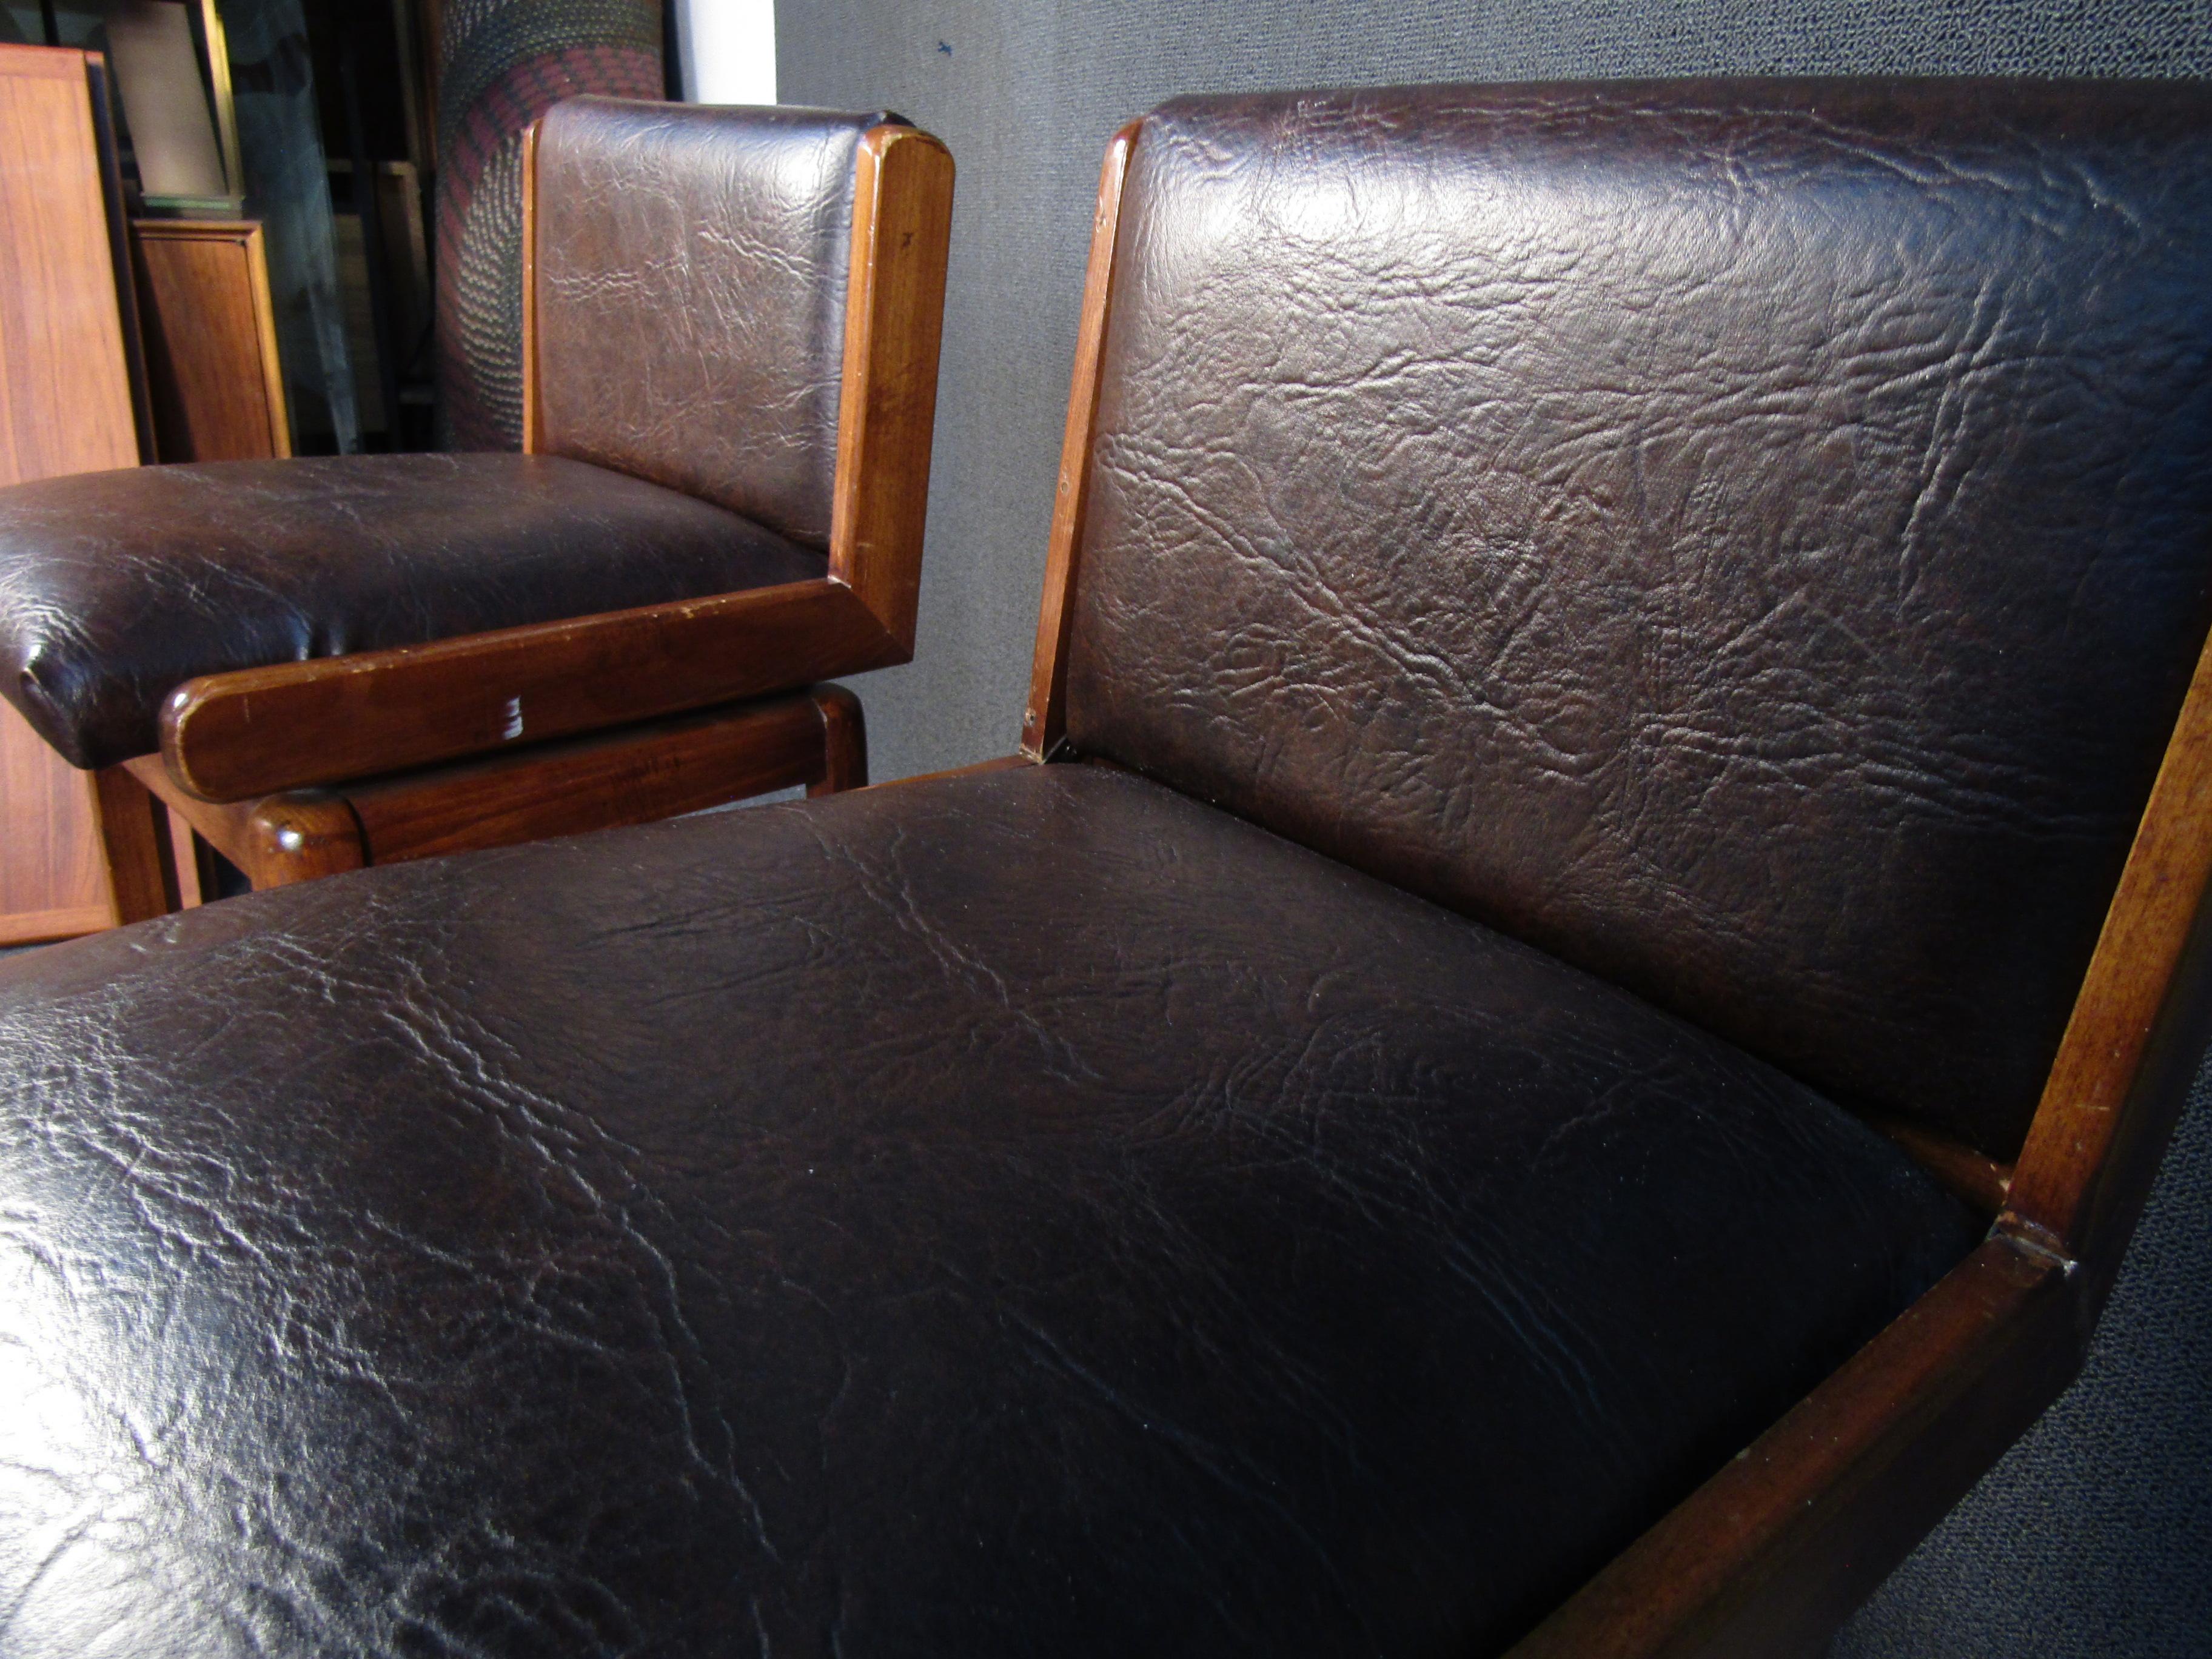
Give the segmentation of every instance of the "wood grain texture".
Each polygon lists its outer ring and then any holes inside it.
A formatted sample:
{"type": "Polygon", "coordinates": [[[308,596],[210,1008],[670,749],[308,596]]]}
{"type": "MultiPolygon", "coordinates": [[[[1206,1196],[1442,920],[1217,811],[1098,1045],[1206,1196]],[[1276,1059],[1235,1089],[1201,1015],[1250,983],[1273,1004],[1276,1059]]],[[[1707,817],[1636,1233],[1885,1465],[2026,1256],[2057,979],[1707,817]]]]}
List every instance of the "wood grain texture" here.
{"type": "Polygon", "coordinates": [[[162,751],[171,775],[190,792],[209,800],[238,800],[301,785],[334,783],[599,729],[806,684],[820,678],[904,661],[905,654],[847,586],[825,579],[470,636],[422,646],[272,666],[196,679],[178,689],[163,712],[162,751]]]}
{"type": "Polygon", "coordinates": [[[291,446],[262,229],[256,222],[138,220],[132,226],[137,282],[158,452],[162,462],[276,459],[290,456],[291,446]]]}
{"type": "Polygon", "coordinates": [[[107,225],[111,268],[117,301],[129,396],[132,406],[137,461],[149,465],[156,459],[150,396],[147,388],[141,322],[137,311],[126,207],[119,170],[119,143],[113,118],[118,100],[104,54],[84,53],[87,82],[100,167],[103,209],[107,225]]]}
{"type": "Polygon", "coordinates": [[[880,126],[864,133],[857,149],[852,258],[848,276],[830,540],[830,572],[854,589],[908,656],[913,650],[926,520],[954,176],[953,159],[941,141],[909,127],[880,126]]]}
{"type": "Polygon", "coordinates": [[[1102,356],[1109,313],[1121,195],[1127,167],[1142,123],[1133,120],[1117,131],[1108,146],[1101,172],[1050,536],[1028,702],[1024,711],[1022,749],[1035,759],[1053,755],[1064,738],[1066,663],[1073,584],[1078,578],[1082,526],[1087,504],[1102,356]]]}
{"type": "MultiPolygon", "coordinates": [[[[137,464],[142,409],[133,392],[129,346],[116,262],[118,246],[108,204],[120,196],[94,91],[105,86],[97,57],[71,51],[0,45],[0,484],[137,464]]],[[[109,898],[86,779],[52,752],[10,707],[0,706],[0,939],[17,943],[106,925],[109,898]]]]}
{"type": "Polygon", "coordinates": [[[825,773],[823,717],[811,697],[801,694],[692,715],[346,787],[341,793],[361,823],[369,862],[376,864],[648,822],[726,804],[773,790],[817,783],[825,773]]]}
{"type": "Polygon", "coordinates": [[[158,757],[147,756],[124,762],[122,767],[203,841],[235,865],[257,890],[362,866],[366,860],[360,828],[349,806],[337,797],[316,792],[289,792],[252,801],[211,804],[185,793],[167,775],[158,757]]]}
{"type": "Polygon", "coordinates": [[[2079,1364],[2075,1298],[2064,1268],[2004,1240],[1988,1241],[1773,1427],[1630,1547],[1509,1653],[1509,1659],[1714,1659],[1719,1656],[1812,1653],[2069,1382],[2079,1364]]]}
{"type": "Polygon", "coordinates": [[[331,791],[283,792],[257,800],[212,803],[183,791],[156,757],[138,757],[125,766],[261,889],[342,870],[641,823],[728,804],[770,791],[804,785],[816,793],[866,781],[859,700],[843,688],[831,686],[356,783],[331,791]]]}
{"type": "Polygon", "coordinates": [[[19,911],[0,915],[0,949],[53,942],[102,930],[112,925],[109,907],[105,904],[42,911],[19,911]]]}
{"type": "Polygon", "coordinates": [[[99,149],[84,52],[0,46],[0,483],[137,465],[140,457],[102,175],[106,163],[99,149]]]}
{"type": "Polygon", "coordinates": [[[55,913],[101,918],[82,932],[106,925],[106,887],[82,774],[60,759],[11,705],[0,702],[0,938],[9,938],[26,928],[49,929],[55,913]]]}
{"type": "Polygon", "coordinates": [[[187,820],[171,807],[168,811],[174,867],[176,871],[180,908],[196,908],[218,891],[210,855],[213,849],[194,831],[187,820]]]}
{"type": "Polygon", "coordinates": [[[2212,864],[2212,642],[2209,642],[2193,678],[2019,1162],[2005,1222],[2052,1249],[2113,1270],[2180,1104],[2179,1098],[2146,1098],[2143,1086],[2156,1068],[2147,1068],[2162,1026],[2192,1017],[2193,1006],[2172,1006],[2173,992],[2198,977],[2180,971],[2203,921],[2212,864]],[[2116,1230],[2100,1224],[2120,1215],[2127,1224],[2116,1230]]]}
{"type": "Polygon", "coordinates": [[[161,802],[124,766],[105,768],[88,775],[88,793],[108,877],[110,920],[120,927],[178,910],[181,902],[169,820],[161,802]]]}
{"type": "Polygon", "coordinates": [[[231,848],[243,844],[240,825],[256,803],[210,804],[181,790],[167,775],[158,756],[142,756],[123,762],[120,766],[162,803],[170,814],[243,869],[245,866],[231,848]]]}
{"type": "Polygon", "coordinates": [[[860,698],[843,686],[826,685],[815,688],[809,696],[820,720],[822,752],[819,775],[809,781],[807,793],[811,797],[866,787],[867,771],[865,718],[860,698]]]}
{"type": "Polygon", "coordinates": [[[239,857],[233,860],[245,870],[257,891],[360,869],[368,863],[362,831],[348,801],[322,791],[285,792],[253,803],[245,816],[239,857]]]}

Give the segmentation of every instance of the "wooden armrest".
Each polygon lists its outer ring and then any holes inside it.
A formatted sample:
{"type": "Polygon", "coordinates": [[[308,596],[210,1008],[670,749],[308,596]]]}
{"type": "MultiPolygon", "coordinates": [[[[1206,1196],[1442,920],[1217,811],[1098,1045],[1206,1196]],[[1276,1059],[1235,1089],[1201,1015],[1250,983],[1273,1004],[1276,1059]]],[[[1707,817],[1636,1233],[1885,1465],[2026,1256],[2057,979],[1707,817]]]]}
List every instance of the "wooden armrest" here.
{"type": "Polygon", "coordinates": [[[190,680],[173,694],[162,714],[161,753],[179,787],[204,799],[223,802],[417,767],[525,743],[625,724],[909,660],[910,648],[890,635],[852,588],[832,578],[455,638],[430,644],[240,671],[190,680]]]}

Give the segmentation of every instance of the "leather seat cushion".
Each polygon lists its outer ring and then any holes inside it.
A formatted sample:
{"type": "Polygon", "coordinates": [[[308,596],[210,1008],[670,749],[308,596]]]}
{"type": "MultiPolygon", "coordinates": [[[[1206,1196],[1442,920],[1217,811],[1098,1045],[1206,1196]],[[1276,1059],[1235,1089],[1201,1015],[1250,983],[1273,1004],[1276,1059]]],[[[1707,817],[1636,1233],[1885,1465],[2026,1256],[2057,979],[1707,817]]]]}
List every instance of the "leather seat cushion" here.
{"type": "Polygon", "coordinates": [[[52,744],[77,766],[106,765],[157,747],[160,707],[174,687],[199,674],[371,650],[822,576],[826,560],[727,510],[612,471],[562,458],[475,454],[362,456],[152,467],[57,477],[0,489],[0,688],[52,744]]]}
{"type": "Polygon", "coordinates": [[[1883,1139],[1766,1065],[1541,954],[1133,775],[1063,765],[941,781],[368,872],[232,902],[0,965],[0,1600],[19,1651],[306,1654],[1477,1652],[1519,1631],[1753,1436],[1975,1243],[1978,1224],[1883,1139]]]}
{"type": "Polygon", "coordinates": [[[2212,84],[1878,78],[1424,87],[1180,99],[1146,117],[1133,144],[1121,211],[1066,672],[1068,740],[1474,916],[1662,1004],[1849,1103],[2017,1158],[2212,619],[2212,84]]]}

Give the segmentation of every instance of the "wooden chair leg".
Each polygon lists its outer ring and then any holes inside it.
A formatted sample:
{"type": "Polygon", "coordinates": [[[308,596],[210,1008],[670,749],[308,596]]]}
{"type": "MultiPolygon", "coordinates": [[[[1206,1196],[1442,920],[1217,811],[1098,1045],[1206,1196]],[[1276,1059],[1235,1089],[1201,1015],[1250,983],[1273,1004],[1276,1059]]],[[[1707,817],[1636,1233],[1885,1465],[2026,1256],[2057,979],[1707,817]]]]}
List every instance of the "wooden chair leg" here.
{"type": "Polygon", "coordinates": [[[166,808],[143,785],[120,765],[95,770],[88,776],[94,817],[108,878],[110,915],[118,927],[168,914],[180,908],[178,877],[166,808]]]}
{"type": "Polygon", "coordinates": [[[824,743],[824,775],[807,787],[808,796],[817,796],[867,786],[866,747],[864,715],[859,697],[842,685],[828,684],[817,687],[810,694],[823,719],[824,743]]]}
{"type": "Polygon", "coordinates": [[[156,795],[167,819],[173,858],[178,878],[179,908],[191,908],[200,904],[214,891],[208,872],[206,844],[185,819],[156,795]]]}
{"type": "MultiPolygon", "coordinates": [[[[222,896],[222,882],[219,871],[222,855],[196,828],[189,831],[193,870],[190,878],[180,869],[180,883],[189,888],[196,886],[196,891],[187,890],[184,896],[187,906],[210,902],[222,896]]],[[[172,808],[173,821],[178,816],[172,808]]]]}
{"type": "Polygon", "coordinates": [[[350,805],[342,797],[315,791],[297,791],[270,795],[253,804],[246,823],[244,867],[256,891],[364,867],[368,860],[361,823],[350,805]]]}

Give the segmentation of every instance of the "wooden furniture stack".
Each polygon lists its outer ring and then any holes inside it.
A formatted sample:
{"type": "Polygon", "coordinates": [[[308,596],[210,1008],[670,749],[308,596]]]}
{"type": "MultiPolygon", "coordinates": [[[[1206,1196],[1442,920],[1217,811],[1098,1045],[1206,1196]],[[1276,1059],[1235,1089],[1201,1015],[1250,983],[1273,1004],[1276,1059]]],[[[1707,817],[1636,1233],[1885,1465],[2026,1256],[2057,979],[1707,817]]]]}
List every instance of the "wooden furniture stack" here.
{"type": "MultiPolygon", "coordinates": [[[[131,301],[102,64],[97,53],[0,45],[0,484],[135,465],[149,457],[147,410],[133,392],[131,301]]],[[[94,931],[112,919],[85,780],[52,752],[12,708],[0,703],[0,946],[27,944],[94,931]]]]}

